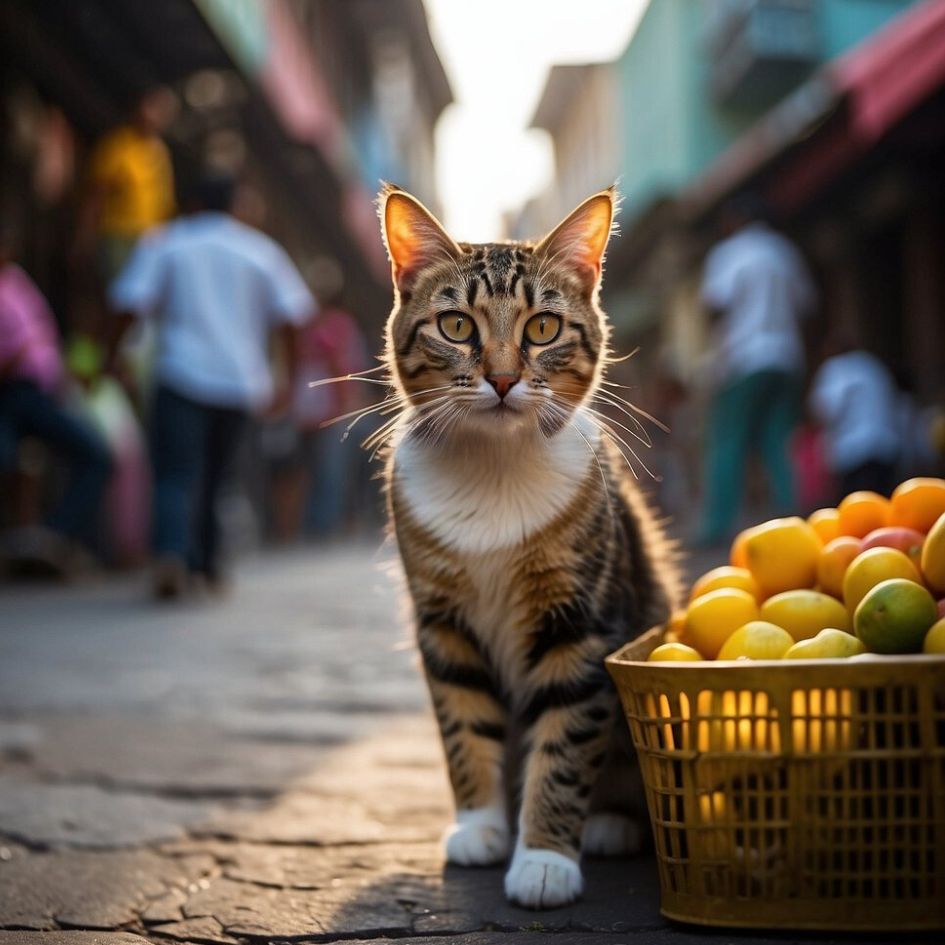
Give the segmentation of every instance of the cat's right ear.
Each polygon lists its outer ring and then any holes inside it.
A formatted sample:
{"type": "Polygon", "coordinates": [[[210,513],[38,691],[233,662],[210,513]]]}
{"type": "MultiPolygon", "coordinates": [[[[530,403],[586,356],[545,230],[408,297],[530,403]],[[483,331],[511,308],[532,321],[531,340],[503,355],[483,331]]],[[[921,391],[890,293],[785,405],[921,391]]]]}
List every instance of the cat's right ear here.
{"type": "Polygon", "coordinates": [[[400,292],[409,291],[420,270],[444,258],[459,258],[461,250],[431,213],[414,196],[395,188],[386,188],[379,197],[382,233],[391,263],[393,280],[400,292]]]}

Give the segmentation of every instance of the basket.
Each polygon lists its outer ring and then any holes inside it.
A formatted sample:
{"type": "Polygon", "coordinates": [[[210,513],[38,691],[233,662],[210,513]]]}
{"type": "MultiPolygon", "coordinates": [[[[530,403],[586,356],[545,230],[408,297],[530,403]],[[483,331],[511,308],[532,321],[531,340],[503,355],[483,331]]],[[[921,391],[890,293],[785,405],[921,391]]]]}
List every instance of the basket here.
{"type": "Polygon", "coordinates": [[[663,636],[657,627],[607,658],[608,669],[616,683],[639,757],[656,847],[663,916],[687,922],[723,926],[881,931],[945,928],[945,656],[841,660],[692,663],[643,662],[663,636]]]}

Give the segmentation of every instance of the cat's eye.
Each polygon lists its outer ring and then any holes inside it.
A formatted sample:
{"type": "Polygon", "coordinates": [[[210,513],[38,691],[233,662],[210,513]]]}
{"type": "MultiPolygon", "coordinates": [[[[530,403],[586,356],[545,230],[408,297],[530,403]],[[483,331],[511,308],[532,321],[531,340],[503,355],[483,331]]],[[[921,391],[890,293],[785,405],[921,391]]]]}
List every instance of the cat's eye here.
{"type": "Polygon", "coordinates": [[[474,334],[475,326],[471,317],[458,311],[450,311],[440,315],[438,319],[438,325],[441,332],[448,340],[458,343],[469,341],[474,334]]]}
{"type": "Polygon", "coordinates": [[[528,320],[524,329],[524,336],[529,343],[537,345],[545,345],[555,340],[560,332],[561,320],[559,316],[549,313],[539,313],[528,320]]]}

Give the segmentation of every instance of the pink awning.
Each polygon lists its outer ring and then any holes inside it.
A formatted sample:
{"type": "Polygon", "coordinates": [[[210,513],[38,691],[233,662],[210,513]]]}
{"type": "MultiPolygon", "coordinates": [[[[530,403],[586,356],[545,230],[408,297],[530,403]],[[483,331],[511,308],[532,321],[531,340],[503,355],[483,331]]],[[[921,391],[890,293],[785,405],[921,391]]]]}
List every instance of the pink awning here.
{"type": "Polygon", "coordinates": [[[945,86],[945,0],[927,0],[908,10],[875,35],[836,60],[828,67],[836,85],[850,97],[850,133],[859,139],[870,143],[880,137],[934,90],[945,86]]]}
{"type": "Polygon", "coordinates": [[[681,196],[681,203],[688,214],[698,216],[729,194],[769,173],[765,191],[772,203],[787,212],[797,208],[867,152],[883,136],[945,84],[945,0],[924,0],[903,12],[875,34],[827,65],[815,76],[780,103],[722,154],[681,196]]]}

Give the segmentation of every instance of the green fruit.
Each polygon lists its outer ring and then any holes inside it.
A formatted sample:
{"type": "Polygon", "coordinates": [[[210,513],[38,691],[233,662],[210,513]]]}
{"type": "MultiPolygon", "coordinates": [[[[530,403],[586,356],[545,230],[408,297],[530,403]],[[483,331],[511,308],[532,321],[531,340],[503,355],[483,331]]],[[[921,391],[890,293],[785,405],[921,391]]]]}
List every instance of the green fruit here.
{"type": "Polygon", "coordinates": [[[871,589],[857,606],[854,616],[854,627],[857,636],[871,652],[884,654],[917,653],[921,651],[925,635],[937,618],[936,602],[925,588],[911,580],[900,578],[893,578],[881,582],[871,589]]]}
{"type": "Polygon", "coordinates": [[[784,655],[784,659],[846,658],[865,652],[865,646],[862,641],[848,632],[834,628],[822,629],[814,638],[801,640],[794,644],[784,655]]]}

